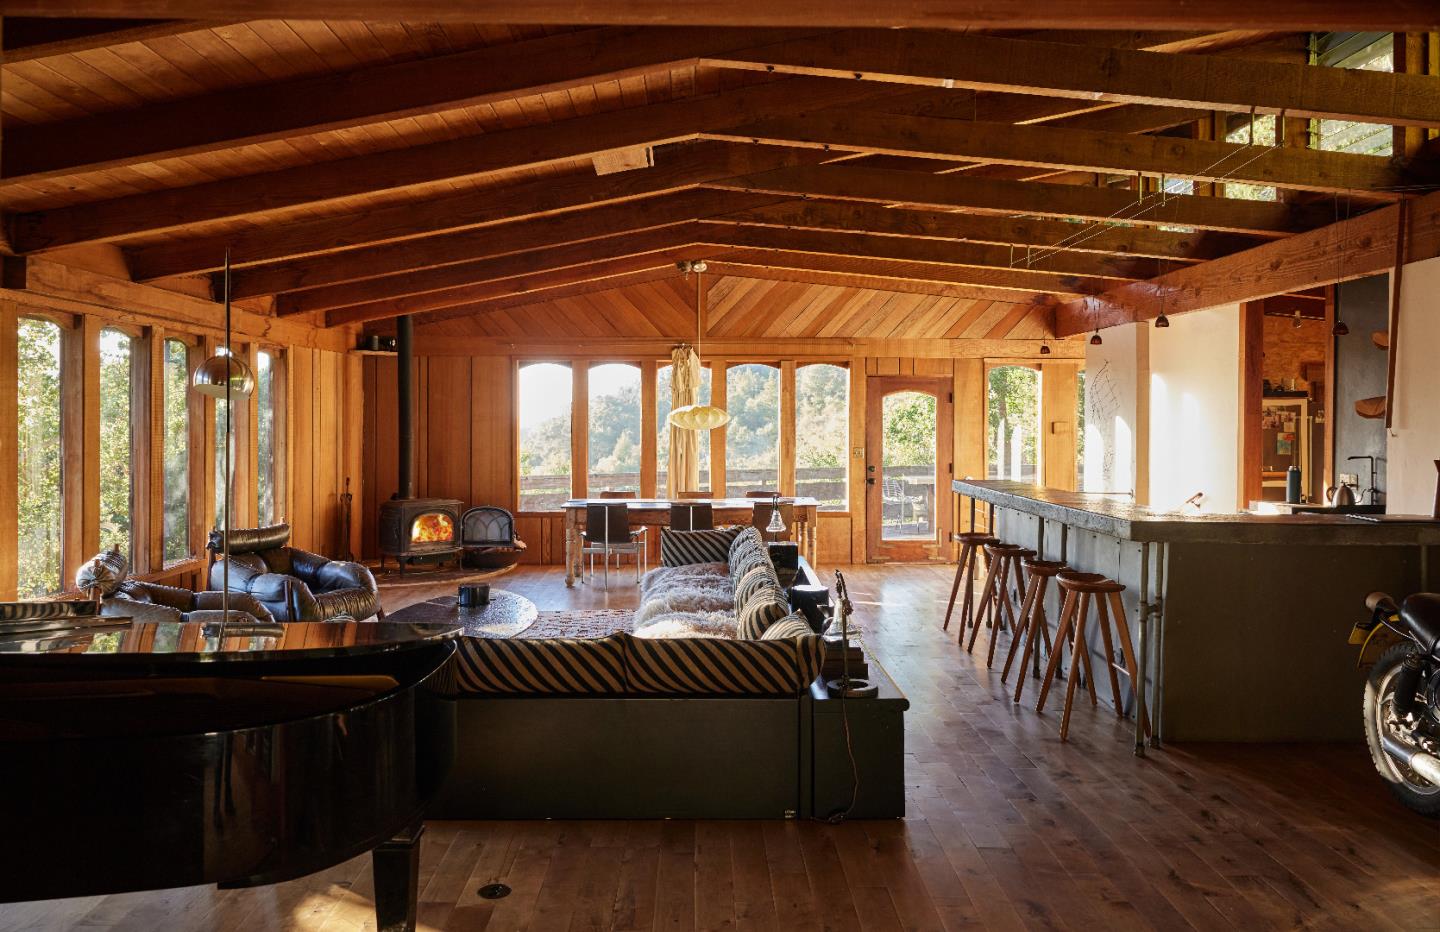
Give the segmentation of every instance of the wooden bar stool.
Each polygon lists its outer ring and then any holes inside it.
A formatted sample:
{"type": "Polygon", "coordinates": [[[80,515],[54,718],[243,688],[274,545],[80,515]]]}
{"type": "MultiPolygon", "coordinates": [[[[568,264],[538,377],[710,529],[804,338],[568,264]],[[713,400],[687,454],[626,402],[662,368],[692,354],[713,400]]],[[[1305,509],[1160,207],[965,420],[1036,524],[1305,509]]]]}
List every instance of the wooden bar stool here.
{"type": "Polygon", "coordinates": [[[962,636],[972,616],[975,575],[982,548],[986,545],[998,543],[998,539],[984,532],[976,532],[954,533],[951,538],[962,545],[942,629],[947,632],[955,605],[957,595],[963,578],[965,584],[961,620],[959,630],[962,636]]]}
{"type": "Polygon", "coordinates": [[[993,666],[998,633],[1008,625],[1012,631],[1016,624],[1015,606],[1010,596],[1009,582],[1013,576],[1017,593],[1025,592],[1025,584],[1021,568],[1021,560],[1035,557],[1035,551],[1014,545],[1000,543],[987,545],[983,548],[987,558],[988,570],[980,603],[977,609],[966,650],[972,652],[982,622],[991,629],[987,657],[987,669],[993,666]]]}
{"type": "Polygon", "coordinates": [[[1021,562],[1028,579],[1018,625],[1013,634],[1002,673],[1002,683],[1007,679],[1018,648],[1023,641],[1024,645],[1014,698],[1015,704],[1020,701],[1026,676],[1025,671],[1034,655],[1037,664],[1035,672],[1037,676],[1039,653],[1034,649],[1037,637],[1042,641],[1047,655],[1054,652],[1049,636],[1044,607],[1044,600],[1049,580],[1070,568],[1065,562],[1026,558],[1021,562]]]}
{"type": "MultiPolygon", "coordinates": [[[[1072,572],[1060,572],[1056,580],[1066,597],[1055,641],[1056,647],[1065,642],[1072,629],[1074,635],[1070,668],[1060,732],[1061,741],[1066,741],[1080,658],[1085,657],[1093,705],[1096,689],[1093,676],[1088,673],[1088,643],[1085,637],[1085,629],[1091,603],[1095,606],[1106,654],[1106,662],[1117,716],[1124,718],[1117,673],[1127,676],[1136,691],[1144,686],[1138,682],[1137,664],[1120,595],[1126,590],[1123,585],[1100,574],[1072,572]],[[1121,649],[1124,666],[1116,663],[1110,628],[1112,612],[1121,649]]],[[[1037,712],[1042,711],[1059,662],[1059,649],[1052,651],[1036,708],[1037,712]]],[[[1142,715],[1142,727],[1148,736],[1150,729],[1148,717],[1142,715]]]]}

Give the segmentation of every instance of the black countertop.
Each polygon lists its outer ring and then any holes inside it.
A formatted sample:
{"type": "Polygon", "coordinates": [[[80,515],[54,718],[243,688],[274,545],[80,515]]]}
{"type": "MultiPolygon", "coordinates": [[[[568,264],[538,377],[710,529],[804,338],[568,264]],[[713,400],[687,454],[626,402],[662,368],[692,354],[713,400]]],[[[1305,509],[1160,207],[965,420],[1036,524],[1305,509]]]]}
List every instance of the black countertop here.
{"type": "Polygon", "coordinates": [[[1346,545],[1403,545],[1440,544],[1440,523],[1424,516],[1389,515],[1371,516],[1379,521],[1353,516],[1316,514],[1271,515],[1186,513],[1158,511],[1136,504],[1121,496],[1058,490],[1010,480],[953,480],[953,491],[995,505],[1125,540],[1145,542],[1346,545]]]}

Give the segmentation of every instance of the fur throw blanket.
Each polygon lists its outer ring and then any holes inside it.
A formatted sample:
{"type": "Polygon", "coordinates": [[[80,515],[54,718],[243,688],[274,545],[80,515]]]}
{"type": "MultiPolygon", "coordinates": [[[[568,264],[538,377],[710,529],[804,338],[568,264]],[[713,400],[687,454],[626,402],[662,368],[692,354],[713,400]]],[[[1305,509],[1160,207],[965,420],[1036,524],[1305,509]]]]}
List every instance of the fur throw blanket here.
{"type": "Polygon", "coordinates": [[[717,638],[732,639],[736,637],[737,625],[734,616],[721,612],[697,612],[693,613],[670,613],[658,615],[643,623],[637,625],[633,632],[634,637],[649,638],[717,638]]]}
{"type": "Polygon", "coordinates": [[[730,613],[733,636],[734,589],[725,563],[710,563],[671,567],[660,567],[650,571],[642,578],[640,596],[641,606],[635,617],[637,630],[651,620],[667,614],[730,613]]]}

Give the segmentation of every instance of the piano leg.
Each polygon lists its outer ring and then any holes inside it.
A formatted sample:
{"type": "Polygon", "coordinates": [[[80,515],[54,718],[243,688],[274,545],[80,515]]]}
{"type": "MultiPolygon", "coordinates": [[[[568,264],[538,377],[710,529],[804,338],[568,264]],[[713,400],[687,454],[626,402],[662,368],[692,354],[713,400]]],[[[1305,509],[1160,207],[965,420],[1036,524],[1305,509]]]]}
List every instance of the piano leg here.
{"type": "Polygon", "coordinates": [[[389,840],[376,847],[371,854],[374,883],[374,899],[378,932],[412,932],[416,928],[420,842],[424,830],[423,821],[418,821],[389,840]]]}

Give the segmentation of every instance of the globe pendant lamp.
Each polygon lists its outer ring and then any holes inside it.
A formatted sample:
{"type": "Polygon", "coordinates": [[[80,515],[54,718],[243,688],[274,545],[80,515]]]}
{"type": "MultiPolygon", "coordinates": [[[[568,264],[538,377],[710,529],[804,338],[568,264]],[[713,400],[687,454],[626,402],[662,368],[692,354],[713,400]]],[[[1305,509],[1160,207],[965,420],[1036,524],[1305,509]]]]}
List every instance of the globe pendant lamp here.
{"type": "MultiPolygon", "coordinates": [[[[730,419],[727,410],[708,404],[690,404],[673,409],[666,420],[669,424],[680,429],[695,430],[712,430],[726,425],[730,419]]],[[[701,299],[700,276],[708,268],[703,260],[680,260],[676,266],[688,277],[692,271],[696,273],[696,302],[697,336],[695,348],[697,363],[701,358],[701,322],[700,303],[701,299]]]]}
{"type": "Polygon", "coordinates": [[[231,354],[231,307],[230,256],[228,248],[225,255],[223,290],[224,294],[224,347],[215,355],[205,360],[192,374],[191,385],[196,393],[226,401],[225,412],[223,478],[223,516],[221,613],[222,639],[224,626],[230,621],[229,602],[229,566],[233,475],[231,457],[233,399],[249,397],[254,388],[254,377],[247,363],[231,354]]]}

